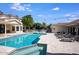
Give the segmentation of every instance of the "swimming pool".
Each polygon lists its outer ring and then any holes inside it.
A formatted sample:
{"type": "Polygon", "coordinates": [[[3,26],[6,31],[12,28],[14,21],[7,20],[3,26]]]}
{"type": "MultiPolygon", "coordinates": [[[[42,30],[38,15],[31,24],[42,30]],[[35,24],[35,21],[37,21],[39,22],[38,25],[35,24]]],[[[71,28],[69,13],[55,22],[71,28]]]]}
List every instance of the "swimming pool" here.
{"type": "Polygon", "coordinates": [[[41,34],[23,34],[14,36],[8,38],[0,39],[0,45],[5,46],[17,48],[21,48],[22,47],[31,45],[37,43],[39,40],[39,36],[40,38],[41,34]]]}

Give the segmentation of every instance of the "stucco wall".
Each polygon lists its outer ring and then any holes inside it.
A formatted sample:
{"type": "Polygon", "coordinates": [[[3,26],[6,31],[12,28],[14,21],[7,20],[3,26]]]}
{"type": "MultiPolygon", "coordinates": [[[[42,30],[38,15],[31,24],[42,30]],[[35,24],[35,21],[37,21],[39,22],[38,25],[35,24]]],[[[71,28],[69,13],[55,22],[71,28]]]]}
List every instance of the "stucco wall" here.
{"type": "Polygon", "coordinates": [[[52,32],[59,32],[64,31],[62,32],[67,32],[67,27],[65,26],[52,26],[52,32]]]}
{"type": "Polygon", "coordinates": [[[21,31],[19,27],[19,30],[20,31],[16,31],[16,27],[19,26],[20,27],[21,26],[23,27],[23,25],[14,25],[7,24],[6,29],[7,30],[9,30],[11,34],[12,33],[22,33],[23,31],[23,29],[21,31]],[[12,26],[14,26],[15,27],[15,31],[12,31],[12,26]]]}
{"type": "Polygon", "coordinates": [[[23,33],[23,25],[16,25],[16,27],[19,26],[19,31],[16,31],[16,33],[23,33]],[[22,31],[20,27],[22,26],[22,31]]]}

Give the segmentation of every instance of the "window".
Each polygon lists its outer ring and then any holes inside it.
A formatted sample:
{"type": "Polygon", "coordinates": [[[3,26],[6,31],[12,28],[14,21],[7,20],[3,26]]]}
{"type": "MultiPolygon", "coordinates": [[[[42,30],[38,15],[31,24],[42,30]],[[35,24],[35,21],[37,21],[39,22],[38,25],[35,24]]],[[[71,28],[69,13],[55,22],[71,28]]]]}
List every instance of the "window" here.
{"type": "Polygon", "coordinates": [[[13,25],[12,27],[12,31],[15,31],[15,27],[13,25]]]}
{"type": "Polygon", "coordinates": [[[16,29],[16,31],[19,31],[19,26],[17,26],[16,29]]]}

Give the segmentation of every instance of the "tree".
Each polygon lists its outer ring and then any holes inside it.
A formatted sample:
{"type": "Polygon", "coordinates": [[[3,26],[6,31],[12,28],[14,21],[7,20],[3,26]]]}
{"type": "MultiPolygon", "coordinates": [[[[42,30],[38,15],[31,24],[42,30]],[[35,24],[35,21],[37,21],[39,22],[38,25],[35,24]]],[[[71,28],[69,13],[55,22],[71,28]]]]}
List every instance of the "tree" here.
{"type": "Polygon", "coordinates": [[[52,32],[51,26],[53,25],[51,24],[50,23],[47,27],[47,32],[52,32]]]}
{"type": "Polygon", "coordinates": [[[31,15],[27,15],[23,17],[22,18],[23,26],[28,29],[32,28],[34,23],[33,19],[31,15]]]}
{"type": "Polygon", "coordinates": [[[50,24],[46,27],[51,28],[52,24],[50,24]]]}
{"type": "Polygon", "coordinates": [[[47,29],[47,27],[46,23],[43,22],[41,27],[43,28],[41,29],[47,29]]]}
{"type": "Polygon", "coordinates": [[[41,23],[34,23],[34,26],[33,27],[37,30],[41,30],[41,23]]]}

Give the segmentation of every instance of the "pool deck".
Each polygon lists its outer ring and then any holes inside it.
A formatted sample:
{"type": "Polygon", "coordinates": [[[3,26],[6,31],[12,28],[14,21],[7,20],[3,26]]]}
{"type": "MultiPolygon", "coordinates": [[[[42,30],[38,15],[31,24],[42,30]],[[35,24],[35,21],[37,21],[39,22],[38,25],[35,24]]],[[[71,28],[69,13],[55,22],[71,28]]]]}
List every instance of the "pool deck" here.
{"type": "Polygon", "coordinates": [[[15,48],[3,46],[0,46],[0,55],[8,55],[8,53],[13,52],[11,51],[15,50],[15,48]]]}
{"type": "Polygon", "coordinates": [[[55,35],[53,34],[55,33],[49,33],[46,35],[42,35],[40,38],[39,43],[46,44],[47,44],[47,50],[48,54],[53,54],[51,55],[58,54],[79,54],[79,42],[74,42],[76,41],[72,42],[60,42],[59,39],[57,39],[55,35]]]}
{"type": "MultiPolygon", "coordinates": [[[[60,42],[59,39],[57,39],[55,35],[52,33],[47,33],[47,35],[44,35],[40,36],[40,39],[38,43],[47,44],[47,53],[50,55],[62,54],[60,53],[64,54],[79,54],[79,42],[60,42]]],[[[16,49],[15,48],[3,46],[0,46],[0,55],[6,55],[12,51],[16,49]]]]}

